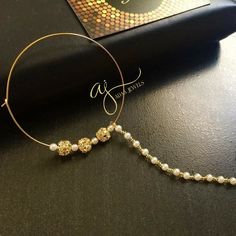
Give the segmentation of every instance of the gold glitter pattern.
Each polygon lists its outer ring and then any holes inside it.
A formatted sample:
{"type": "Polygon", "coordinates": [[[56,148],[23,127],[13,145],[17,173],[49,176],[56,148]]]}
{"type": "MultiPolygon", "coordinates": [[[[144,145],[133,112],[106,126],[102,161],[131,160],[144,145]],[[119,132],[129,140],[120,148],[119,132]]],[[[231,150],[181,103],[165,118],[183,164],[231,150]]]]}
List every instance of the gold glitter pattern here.
{"type": "Polygon", "coordinates": [[[163,0],[161,4],[157,8],[152,11],[147,12],[143,13],[133,13],[122,11],[114,7],[104,0],[67,0],[73,9],[75,13],[80,19],[91,38],[96,38],[111,34],[117,32],[125,30],[157,20],[175,15],[210,3],[209,0],[163,0]]]}
{"type": "Polygon", "coordinates": [[[69,155],[72,151],[72,146],[70,142],[71,141],[65,140],[63,140],[59,142],[58,145],[58,154],[61,156],[65,156],[69,155]]]}
{"type": "Polygon", "coordinates": [[[78,141],[78,146],[79,150],[83,153],[87,153],[88,152],[92,149],[91,140],[88,138],[83,138],[78,141]]]}
{"type": "Polygon", "coordinates": [[[108,128],[101,128],[97,131],[96,135],[97,139],[102,142],[105,142],[109,140],[111,136],[110,132],[106,129],[108,128]]]}

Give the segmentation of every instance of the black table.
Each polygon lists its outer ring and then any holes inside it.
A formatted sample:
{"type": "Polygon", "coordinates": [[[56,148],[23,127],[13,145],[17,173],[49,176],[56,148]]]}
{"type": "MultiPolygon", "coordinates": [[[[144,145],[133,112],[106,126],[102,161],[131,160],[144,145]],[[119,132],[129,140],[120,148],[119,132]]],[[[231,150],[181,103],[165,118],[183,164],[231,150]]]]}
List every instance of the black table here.
{"type": "MultiPolygon", "coordinates": [[[[67,161],[61,161],[46,149],[32,142],[20,134],[2,109],[0,124],[1,129],[0,146],[0,236],[27,235],[141,235],[227,235],[235,235],[236,193],[235,187],[178,180],[163,173],[148,163],[133,150],[126,145],[125,141],[117,136],[105,145],[97,147],[85,158],[79,155],[67,161]]],[[[182,170],[230,176],[236,176],[236,113],[235,109],[236,91],[236,36],[235,34],[219,43],[215,43],[170,56],[162,61],[149,63],[140,65],[143,71],[142,80],[144,85],[127,96],[124,110],[120,122],[124,128],[128,130],[156,155],[163,161],[182,170]]],[[[41,108],[31,113],[27,112],[21,116],[27,129],[42,139],[51,140],[55,137],[77,137],[78,131],[84,135],[89,132],[87,126],[96,131],[100,123],[90,109],[78,112],[75,108],[61,111],[60,104],[51,109],[41,108]],[[80,122],[81,115],[87,116],[87,111],[91,115],[88,122],[80,122]]]]}

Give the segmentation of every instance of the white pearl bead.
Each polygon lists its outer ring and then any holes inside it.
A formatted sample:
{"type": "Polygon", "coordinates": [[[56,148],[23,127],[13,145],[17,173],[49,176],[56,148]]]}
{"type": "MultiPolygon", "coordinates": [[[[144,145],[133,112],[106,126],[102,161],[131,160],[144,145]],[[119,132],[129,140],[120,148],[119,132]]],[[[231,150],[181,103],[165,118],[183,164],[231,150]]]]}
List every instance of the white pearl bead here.
{"type": "Polygon", "coordinates": [[[73,144],[71,148],[73,152],[74,150],[74,152],[78,151],[78,145],[77,144],[73,144]]]}
{"type": "Polygon", "coordinates": [[[109,125],[107,128],[108,131],[110,132],[114,131],[114,126],[113,125],[109,125]]]}
{"type": "Polygon", "coordinates": [[[173,170],[173,174],[176,176],[179,176],[180,174],[180,170],[177,168],[173,170]]]}
{"type": "Polygon", "coordinates": [[[51,145],[50,143],[49,149],[52,151],[56,151],[58,148],[57,144],[53,143],[51,145]]]}
{"type": "Polygon", "coordinates": [[[190,173],[188,172],[184,172],[183,177],[183,178],[187,180],[188,179],[190,178],[190,173]]]}
{"type": "Polygon", "coordinates": [[[206,177],[207,181],[210,182],[213,180],[213,176],[210,174],[209,173],[206,177]]]}
{"type": "Polygon", "coordinates": [[[96,138],[92,138],[91,142],[92,142],[93,145],[96,145],[98,143],[98,139],[96,138]]]}
{"type": "Polygon", "coordinates": [[[200,181],[202,177],[199,173],[198,173],[194,175],[194,179],[197,181],[200,181]]]}
{"type": "Polygon", "coordinates": [[[162,167],[161,167],[163,171],[169,170],[167,169],[169,168],[168,164],[162,164],[162,167]]]}
{"type": "Polygon", "coordinates": [[[217,179],[218,183],[220,183],[220,184],[224,183],[225,179],[223,176],[219,176],[217,179]]]}
{"type": "Polygon", "coordinates": [[[139,147],[140,146],[140,142],[136,140],[136,141],[133,142],[133,146],[135,147],[139,147]]]}
{"type": "Polygon", "coordinates": [[[121,132],[122,130],[122,126],[118,125],[115,127],[115,129],[117,132],[121,132]]]}
{"type": "Polygon", "coordinates": [[[157,164],[158,163],[158,159],[155,157],[154,156],[151,160],[152,165],[153,164],[157,164]]]}
{"type": "Polygon", "coordinates": [[[125,139],[129,140],[131,138],[131,134],[129,133],[125,133],[124,136],[125,139]]]}
{"type": "Polygon", "coordinates": [[[230,179],[230,184],[235,185],[236,185],[236,178],[232,177],[230,179]]]}
{"type": "Polygon", "coordinates": [[[141,151],[143,156],[145,156],[149,154],[149,150],[147,149],[142,149],[142,151],[141,151]]]}

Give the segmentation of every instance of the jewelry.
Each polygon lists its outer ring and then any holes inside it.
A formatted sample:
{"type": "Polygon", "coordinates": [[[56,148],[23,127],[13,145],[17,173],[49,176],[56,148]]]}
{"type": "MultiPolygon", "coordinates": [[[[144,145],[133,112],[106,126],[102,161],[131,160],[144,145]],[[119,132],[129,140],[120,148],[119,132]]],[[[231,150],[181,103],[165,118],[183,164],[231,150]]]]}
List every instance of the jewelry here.
{"type": "Polygon", "coordinates": [[[211,174],[209,174],[205,175],[205,176],[198,173],[191,174],[188,172],[182,172],[180,169],[176,168],[171,168],[167,163],[163,163],[156,157],[149,154],[149,150],[145,148],[142,147],[139,141],[133,138],[129,132],[122,130],[122,126],[114,124],[113,123],[114,129],[115,131],[123,136],[126,140],[130,142],[135,149],[137,149],[140,154],[148,161],[152,164],[159,168],[165,173],[169,175],[171,175],[181,179],[181,178],[185,180],[189,180],[213,183],[226,184],[236,185],[236,178],[232,177],[228,178],[223,176],[218,176],[218,177],[211,174]]]}
{"type": "Polygon", "coordinates": [[[120,68],[118,64],[114,58],[106,48],[94,40],[90,38],[83,35],[72,33],[57,33],[53,34],[47,35],[36,40],[30,44],[24,49],[21,51],[13,63],[8,76],[6,91],[6,96],[4,104],[2,106],[6,106],[11,117],[16,126],[19,128],[22,133],[32,140],[40,144],[48,147],[52,151],[57,151],[59,155],[63,157],[67,156],[73,152],[79,151],[83,153],[89,152],[92,148],[92,146],[97,144],[100,142],[104,142],[108,141],[111,137],[111,133],[115,131],[119,134],[123,135],[126,140],[131,143],[134,148],[148,161],[152,164],[159,168],[165,173],[176,177],[182,179],[186,180],[190,180],[198,182],[204,182],[224,184],[230,184],[236,186],[236,178],[234,177],[215,176],[211,174],[203,175],[196,173],[192,174],[188,172],[183,172],[177,168],[171,168],[167,163],[163,163],[156,157],[149,154],[149,150],[147,148],[143,148],[138,140],[134,139],[130,133],[122,129],[122,126],[116,124],[119,118],[123,108],[125,95],[123,75],[120,68]],[[22,128],[22,127],[17,121],[13,113],[9,104],[9,90],[12,73],[14,69],[16,64],[23,54],[30,48],[35,44],[45,39],[56,36],[62,36],[64,35],[68,35],[80,37],[84,38],[94,43],[98,46],[105,51],[112,60],[117,68],[122,82],[123,92],[122,100],[120,108],[117,116],[114,121],[110,123],[107,127],[100,128],[96,133],[96,137],[91,138],[83,138],[79,140],[77,144],[73,144],[68,140],[62,140],[57,143],[48,144],[37,139],[33,137],[22,128]]]}
{"type": "MultiPolygon", "coordinates": [[[[73,144],[68,140],[62,140],[57,143],[48,144],[37,139],[32,136],[27,132],[24,129],[17,121],[11,107],[9,103],[10,89],[10,84],[12,76],[13,71],[17,63],[24,53],[29,49],[39,42],[49,38],[63,36],[74,36],[86,39],[91,42],[95,44],[105,52],[114,63],[119,73],[122,84],[122,93],[125,94],[124,81],[123,75],[121,70],[117,62],[110,52],[102,45],[96,41],[86,36],[75,33],[71,33],[63,32],[61,33],[56,33],[47,35],[40,38],[34,41],[27,46],[20,52],[11,66],[7,81],[6,92],[6,97],[2,106],[2,107],[6,106],[11,118],[20,131],[29,138],[33,141],[37,143],[47,147],[52,151],[57,151],[60,156],[64,157],[74,152],[79,151],[83,153],[89,152],[92,148],[92,146],[98,144],[98,142],[105,142],[109,140],[111,136],[109,132],[113,131],[113,126],[104,127],[99,129],[96,133],[96,137],[90,138],[92,139],[86,137],[79,139],[77,143],[73,144]]],[[[124,94],[121,100],[121,105],[119,110],[115,119],[112,123],[117,122],[119,118],[123,108],[124,100],[124,94]]]]}

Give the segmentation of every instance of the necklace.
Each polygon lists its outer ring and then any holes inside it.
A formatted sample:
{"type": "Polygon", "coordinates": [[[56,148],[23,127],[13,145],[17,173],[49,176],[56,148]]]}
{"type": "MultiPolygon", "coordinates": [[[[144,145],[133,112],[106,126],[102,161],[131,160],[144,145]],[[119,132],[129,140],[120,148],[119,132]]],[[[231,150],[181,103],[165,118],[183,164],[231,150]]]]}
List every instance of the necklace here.
{"type": "Polygon", "coordinates": [[[124,139],[131,143],[134,148],[138,150],[138,151],[145,159],[147,161],[151,163],[155,166],[162,170],[165,174],[174,176],[177,178],[186,180],[190,180],[198,182],[206,182],[210,183],[227,184],[236,185],[236,178],[234,177],[225,177],[221,175],[219,176],[215,176],[211,174],[208,174],[204,176],[199,173],[195,173],[191,174],[188,172],[184,172],[182,171],[178,168],[171,168],[167,163],[163,163],[156,157],[150,154],[148,149],[141,146],[140,142],[132,137],[131,133],[127,132],[128,131],[123,130],[121,125],[113,124],[113,128],[109,127],[109,131],[113,130],[117,132],[118,134],[123,135],[124,139]]]}
{"type": "Polygon", "coordinates": [[[166,163],[162,163],[157,157],[150,155],[148,148],[143,148],[138,140],[132,137],[131,133],[128,132],[122,129],[122,126],[116,124],[119,118],[123,108],[125,92],[124,88],[125,84],[122,72],[116,60],[106,48],[99,43],[92,39],[86,36],[74,33],[54,33],[42,37],[36,40],[31,43],[20,52],[13,63],[10,70],[8,77],[6,89],[6,97],[2,106],[2,107],[6,106],[10,116],[17,127],[23,134],[33,141],[44,146],[48,147],[50,151],[56,152],[63,158],[75,152],[79,151],[82,153],[86,153],[91,151],[93,145],[96,145],[100,142],[107,142],[111,137],[111,133],[114,131],[121,135],[123,135],[124,139],[131,143],[134,148],[149,162],[160,169],[165,173],[169,175],[175,176],[176,178],[198,182],[205,182],[223,184],[228,184],[236,186],[236,178],[232,177],[216,176],[211,174],[203,175],[199,173],[195,173],[191,174],[188,172],[184,172],[177,168],[172,168],[166,163]],[[83,38],[93,43],[103,50],[112,61],[116,68],[119,73],[122,84],[122,91],[123,93],[121,105],[115,120],[111,122],[109,126],[100,128],[96,133],[96,137],[90,138],[92,139],[86,137],[78,140],[77,144],[73,144],[68,140],[62,140],[57,144],[55,143],[49,144],[35,138],[25,131],[21,125],[19,124],[14,115],[9,102],[10,92],[10,83],[13,71],[17,62],[26,51],[37,43],[43,40],[53,37],[60,37],[62,36],[73,36],[83,38]]]}

